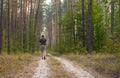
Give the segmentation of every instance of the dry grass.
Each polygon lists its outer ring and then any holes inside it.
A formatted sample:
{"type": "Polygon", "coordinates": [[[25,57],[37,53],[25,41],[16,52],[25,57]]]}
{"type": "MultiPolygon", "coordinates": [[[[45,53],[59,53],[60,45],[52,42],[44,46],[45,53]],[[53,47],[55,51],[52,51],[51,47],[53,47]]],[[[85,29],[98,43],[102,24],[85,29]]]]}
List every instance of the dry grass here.
{"type": "Polygon", "coordinates": [[[71,60],[83,67],[89,69],[91,69],[100,73],[100,74],[109,75],[113,78],[119,78],[120,76],[120,53],[116,53],[118,54],[100,54],[86,55],[79,55],[71,54],[63,55],[63,57],[71,60]]]}
{"type": "MultiPolygon", "coordinates": [[[[50,78],[73,78],[72,76],[75,74],[71,72],[67,72],[62,66],[59,61],[53,58],[51,58],[48,60],[48,63],[50,65],[50,69],[53,70],[50,73],[51,74],[51,77],[50,78]]],[[[75,78],[75,77],[74,78],[75,78]]]]}
{"type": "Polygon", "coordinates": [[[27,53],[23,54],[21,53],[19,54],[13,54],[9,55],[5,54],[0,55],[0,78],[21,78],[19,77],[24,78],[31,78],[31,76],[33,73],[33,71],[34,67],[32,66],[36,66],[35,60],[36,61],[34,57],[33,56],[33,55],[27,53]]]}

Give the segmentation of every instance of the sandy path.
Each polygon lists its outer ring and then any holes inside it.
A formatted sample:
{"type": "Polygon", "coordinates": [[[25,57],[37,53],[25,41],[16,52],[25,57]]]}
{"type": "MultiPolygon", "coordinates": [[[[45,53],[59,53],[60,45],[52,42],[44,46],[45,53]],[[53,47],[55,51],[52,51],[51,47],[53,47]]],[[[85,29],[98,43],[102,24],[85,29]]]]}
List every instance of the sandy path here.
{"type": "Polygon", "coordinates": [[[53,57],[56,59],[63,65],[63,69],[64,68],[69,72],[71,72],[75,74],[77,78],[96,78],[90,74],[90,73],[86,71],[81,68],[79,68],[74,65],[73,64],[73,63],[64,59],[57,57],[53,57]]]}
{"type": "Polygon", "coordinates": [[[40,59],[39,64],[37,68],[33,77],[34,78],[49,78],[49,68],[47,62],[47,60],[41,60],[40,59]]]}
{"type": "MultiPolygon", "coordinates": [[[[52,57],[60,62],[62,66],[66,71],[72,73],[70,72],[74,73],[75,77],[70,77],[73,78],[96,78],[88,72],[79,67],[78,67],[74,65],[73,64],[71,61],[66,60],[62,58],[51,56],[52,57]]],[[[47,60],[41,60],[40,59],[39,64],[37,68],[33,77],[34,78],[51,78],[49,72],[53,70],[50,70],[49,66],[47,63],[48,58],[47,60]]]]}

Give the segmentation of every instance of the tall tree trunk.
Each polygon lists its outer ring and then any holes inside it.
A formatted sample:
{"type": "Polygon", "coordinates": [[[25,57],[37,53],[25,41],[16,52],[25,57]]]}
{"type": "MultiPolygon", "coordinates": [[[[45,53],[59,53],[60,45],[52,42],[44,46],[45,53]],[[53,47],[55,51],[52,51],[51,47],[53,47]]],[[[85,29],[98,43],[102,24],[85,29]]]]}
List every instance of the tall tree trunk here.
{"type": "Polygon", "coordinates": [[[59,29],[58,18],[59,20],[58,15],[58,0],[55,0],[55,12],[56,16],[55,14],[56,27],[56,40],[58,46],[59,44],[59,29]]]}
{"type": "Polygon", "coordinates": [[[76,47],[75,38],[75,28],[74,24],[73,11],[73,0],[70,0],[70,4],[71,14],[71,20],[72,32],[72,40],[74,45],[74,49],[76,47]]]}
{"type": "Polygon", "coordinates": [[[2,36],[3,24],[2,25],[3,21],[3,0],[1,0],[1,6],[0,11],[1,9],[0,20],[1,20],[0,23],[0,55],[2,51],[2,36]]]}
{"type": "Polygon", "coordinates": [[[21,49],[23,52],[23,0],[21,0],[20,3],[20,13],[19,18],[20,16],[20,22],[19,20],[20,23],[20,27],[21,25],[20,30],[20,36],[21,34],[20,39],[21,45],[21,49]]]}
{"type": "Polygon", "coordinates": [[[82,44],[84,48],[85,46],[85,23],[84,20],[85,22],[84,13],[84,0],[82,0],[82,44]]]}
{"type": "MultiPolygon", "coordinates": [[[[29,29],[28,27],[29,31],[34,28],[32,28],[33,26],[33,20],[32,20],[34,15],[33,14],[33,0],[30,0],[30,9],[29,22],[29,29]]],[[[32,49],[32,47],[30,43],[29,42],[28,49],[29,47],[29,51],[33,50],[32,49]]],[[[31,32],[28,32],[29,34],[28,33],[29,39],[30,40],[31,40],[33,39],[30,39],[31,37],[31,32]]]]}
{"type": "Polygon", "coordinates": [[[13,27],[14,23],[13,25],[14,21],[13,19],[14,19],[13,13],[14,9],[13,11],[14,7],[13,4],[14,6],[14,4],[13,0],[12,1],[10,0],[10,18],[11,22],[10,20],[11,27],[11,31],[15,32],[14,31],[14,25],[13,27]]]}
{"type": "Polygon", "coordinates": [[[26,19],[27,21],[26,15],[26,11],[27,7],[26,9],[27,5],[27,0],[25,0],[23,4],[23,21],[24,19],[23,23],[24,21],[23,30],[23,46],[24,54],[27,50],[27,34],[26,36],[27,32],[27,24],[26,19]]]}
{"type": "Polygon", "coordinates": [[[53,18],[54,22],[54,29],[53,27],[54,34],[52,35],[56,35],[52,38],[54,38],[54,45],[55,47],[58,43],[58,31],[59,33],[58,28],[58,7],[57,3],[58,5],[57,0],[54,0],[53,4],[54,2],[54,14],[53,18]]]}
{"type": "Polygon", "coordinates": [[[61,30],[61,21],[60,23],[61,17],[61,11],[62,13],[61,6],[61,0],[59,0],[59,9],[58,10],[59,16],[58,20],[59,18],[59,49],[61,49],[60,45],[61,46],[62,45],[61,42],[61,33],[62,35],[61,30]]]}
{"type": "Polygon", "coordinates": [[[119,1],[119,28],[120,26],[120,0],[119,1]]]}
{"type": "Polygon", "coordinates": [[[8,56],[10,53],[10,0],[8,0],[8,56]]]}
{"type": "MultiPolygon", "coordinates": [[[[14,40],[15,42],[15,31],[14,20],[15,22],[14,17],[14,7],[15,9],[14,5],[14,1],[12,0],[10,2],[10,31],[13,31],[9,33],[11,33],[11,39],[10,37],[11,41],[10,43],[11,45],[12,48],[15,44],[14,40]]],[[[11,50],[12,52],[12,49],[11,50]]]]}
{"type": "Polygon", "coordinates": [[[88,0],[88,20],[87,33],[87,49],[88,53],[90,53],[91,54],[93,50],[93,32],[92,19],[92,0],[88,0]]]}
{"type": "Polygon", "coordinates": [[[113,36],[114,30],[114,1],[111,0],[111,33],[113,36]]]}
{"type": "Polygon", "coordinates": [[[40,0],[38,0],[38,2],[37,6],[38,4],[35,16],[35,22],[34,29],[34,33],[36,33],[38,22],[38,18],[40,7],[39,9],[40,5],[40,0]]]}
{"type": "MultiPolygon", "coordinates": [[[[38,22],[38,18],[39,14],[40,10],[39,12],[40,8],[40,0],[38,0],[37,8],[35,16],[35,21],[34,30],[34,34],[37,35],[38,22]]],[[[36,42],[36,39],[38,41],[38,37],[36,35],[34,39],[36,42]]],[[[34,51],[35,51],[35,48],[37,47],[37,43],[36,45],[37,41],[36,43],[35,41],[34,51]]]]}
{"type": "Polygon", "coordinates": [[[18,5],[17,4],[17,0],[15,0],[14,11],[14,26],[15,30],[14,33],[15,31],[14,38],[14,43],[15,45],[13,46],[17,48],[16,45],[18,41],[17,40],[18,33],[17,29],[18,31],[17,26],[17,19],[18,21],[17,16],[17,12],[18,8],[17,10],[18,5]]]}

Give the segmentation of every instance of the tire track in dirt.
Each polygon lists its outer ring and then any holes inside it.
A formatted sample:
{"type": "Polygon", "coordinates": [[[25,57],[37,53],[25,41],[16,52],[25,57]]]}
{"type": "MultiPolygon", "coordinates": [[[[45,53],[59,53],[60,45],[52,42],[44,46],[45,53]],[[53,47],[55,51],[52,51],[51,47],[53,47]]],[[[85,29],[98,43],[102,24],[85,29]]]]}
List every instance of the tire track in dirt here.
{"type": "Polygon", "coordinates": [[[78,68],[77,66],[73,65],[73,63],[69,61],[58,57],[53,57],[56,59],[62,64],[63,68],[67,70],[69,72],[70,72],[74,73],[77,78],[96,78],[88,72],[82,69],[83,68],[78,68]]]}
{"type": "Polygon", "coordinates": [[[39,63],[38,67],[37,67],[35,72],[33,78],[53,78],[57,77],[58,76],[64,78],[68,78],[66,77],[73,78],[96,78],[88,72],[79,67],[78,67],[74,65],[73,64],[72,62],[59,57],[51,56],[50,54],[49,60],[47,57],[47,60],[40,60],[39,63]],[[58,67],[55,67],[59,69],[55,70],[54,66],[56,66],[58,67]],[[56,75],[55,76],[55,77],[53,77],[56,72],[58,74],[56,75]],[[50,66],[53,65],[52,67],[54,68],[51,68],[50,66]],[[64,77],[62,76],[60,75],[64,75],[64,77]],[[59,66],[57,66],[58,64],[59,66]],[[52,75],[51,73],[52,71],[52,75]],[[51,59],[52,58],[54,59],[51,59]],[[63,70],[60,70],[61,69],[63,70]],[[73,75],[70,75],[71,74],[73,75]]]}

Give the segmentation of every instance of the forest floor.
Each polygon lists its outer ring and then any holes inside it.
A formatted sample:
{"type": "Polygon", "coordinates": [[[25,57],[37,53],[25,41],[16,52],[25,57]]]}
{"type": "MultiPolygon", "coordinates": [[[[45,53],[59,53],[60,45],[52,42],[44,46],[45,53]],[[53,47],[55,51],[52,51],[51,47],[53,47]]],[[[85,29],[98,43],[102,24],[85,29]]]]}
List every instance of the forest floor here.
{"type": "Polygon", "coordinates": [[[99,55],[101,54],[95,55],[78,55],[72,54],[58,55],[52,54],[54,55],[48,55],[46,60],[42,60],[39,53],[35,53],[37,54],[13,54],[9,55],[3,54],[0,56],[0,78],[120,78],[120,56],[119,54],[113,55],[115,56],[109,55],[99,55]],[[104,63],[103,61],[104,59],[104,63]]]}

